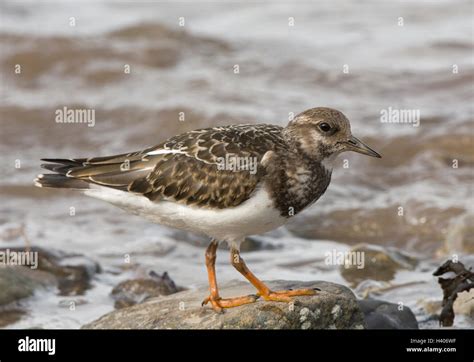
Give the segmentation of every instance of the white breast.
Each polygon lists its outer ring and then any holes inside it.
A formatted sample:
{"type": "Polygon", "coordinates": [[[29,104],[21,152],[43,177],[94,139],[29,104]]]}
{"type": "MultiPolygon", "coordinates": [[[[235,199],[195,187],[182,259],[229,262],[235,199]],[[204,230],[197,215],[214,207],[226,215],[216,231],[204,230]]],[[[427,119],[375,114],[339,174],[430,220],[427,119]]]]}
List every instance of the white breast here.
{"type": "Polygon", "coordinates": [[[205,234],[220,241],[225,241],[237,247],[246,236],[267,232],[284,224],[288,220],[281,216],[264,188],[258,189],[252,197],[237,207],[226,209],[203,209],[176,203],[172,201],[163,201],[153,202],[144,196],[100,186],[94,187],[83,192],[89,196],[109,202],[127,211],[141,216],[153,222],[181,229],[205,234]]]}

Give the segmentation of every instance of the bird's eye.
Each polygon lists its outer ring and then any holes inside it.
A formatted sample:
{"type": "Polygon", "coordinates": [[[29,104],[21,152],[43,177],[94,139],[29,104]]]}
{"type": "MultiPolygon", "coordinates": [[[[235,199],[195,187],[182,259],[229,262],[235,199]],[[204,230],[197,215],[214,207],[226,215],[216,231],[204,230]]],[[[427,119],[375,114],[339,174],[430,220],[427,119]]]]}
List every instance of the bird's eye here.
{"type": "Polygon", "coordinates": [[[320,130],[324,132],[329,132],[331,129],[331,127],[328,123],[324,122],[322,123],[320,123],[319,126],[320,130]]]}

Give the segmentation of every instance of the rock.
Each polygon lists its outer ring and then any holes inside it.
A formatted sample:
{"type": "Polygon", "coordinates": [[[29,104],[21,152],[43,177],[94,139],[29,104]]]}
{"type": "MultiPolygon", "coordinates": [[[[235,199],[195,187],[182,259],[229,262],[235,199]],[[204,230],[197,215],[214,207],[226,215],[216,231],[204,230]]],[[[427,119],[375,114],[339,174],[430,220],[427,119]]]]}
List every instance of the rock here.
{"type": "MultiPolygon", "coordinates": [[[[59,291],[59,295],[82,295],[90,286],[90,280],[95,273],[100,272],[100,268],[98,264],[80,255],[74,254],[68,254],[57,251],[50,251],[36,247],[32,247],[27,251],[35,254],[37,258],[30,258],[35,261],[36,265],[26,266],[9,266],[5,268],[0,268],[2,273],[0,279],[9,284],[9,289],[18,288],[17,296],[30,296],[33,290],[39,285],[47,285],[56,284],[59,291]]],[[[25,248],[2,248],[0,253],[3,257],[17,255],[25,252],[25,248]]],[[[0,305],[2,304],[0,295],[0,305]]]]}
{"type": "Polygon", "coordinates": [[[91,280],[94,275],[101,272],[99,264],[81,255],[63,255],[61,258],[56,260],[57,264],[51,264],[48,270],[54,274],[58,278],[59,282],[58,288],[59,290],[59,294],[64,296],[77,295],[83,295],[87,290],[91,288],[91,280]]]}
{"type": "Polygon", "coordinates": [[[36,289],[43,287],[54,286],[57,282],[56,278],[50,274],[46,272],[38,270],[33,270],[23,266],[9,266],[3,267],[0,267],[0,306],[4,306],[24,298],[29,297],[33,294],[36,289]]]}
{"type": "Polygon", "coordinates": [[[114,287],[111,293],[112,296],[115,301],[115,307],[117,309],[131,306],[144,301],[149,298],[169,295],[183,290],[183,288],[177,287],[174,282],[169,276],[167,272],[166,272],[161,276],[154,272],[150,272],[150,278],[142,278],[127,280],[120,283],[114,287]]]}
{"type": "MultiPolygon", "coordinates": [[[[81,255],[75,254],[70,254],[59,251],[52,251],[36,247],[33,247],[28,250],[37,254],[38,258],[38,264],[37,269],[30,270],[45,272],[51,274],[56,278],[59,291],[59,295],[67,296],[70,295],[80,295],[84,294],[86,290],[90,288],[90,280],[94,274],[100,272],[100,266],[95,262],[81,255]]],[[[8,248],[10,252],[22,252],[25,248],[8,248]]],[[[7,249],[0,249],[1,252],[7,249]]]]}
{"type": "Polygon", "coordinates": [[[413,270],[418,262],[415,258],[402,251],[392,247],[384,247],[366,244],[359,244],[350,249],[350,253],[363,253],[364,259],[363,268],[353,263],[346,263],[340,267],[341,275],[354,286],[365,280],[369,279],[379,281],[389,281],[393,279],[397,271],[403,269],[413,270]]]}
{"type": "Polygon", "coordinates": [[[418,323],[412,311],[408,307],[404,306],[402,310],[399,309],[399,305],[379,300],[359,300],[358,302],[361,309],[364,314],[366,326],[367,329],[418,329],[418,323]]]}
{"type": "Polygon", "coordinates": [[[20,308],[9,308],[7,309],[1,309],[0,312],[0,328],[2,328],[8,325],[16,322],[22,318],[27,312],[24,310],[20,308]]]}
{"type": "MultiPolygon", "coordinates": [[[[151,299],[141,304],[117,310],[107,314],[95,321],[84,326],[83,329],[325,329],[329,328],[346,329],[361,329],[365,327],[364,317],[352,292],[347,287],[332,283],[320,281],[307,282],[285,281],[268,282],[269,286],[275,290],[293,288],[317,288],[322,289],[314,296],[297,297],[292,304],[259,300],[255,303],[225,310],[224,313],[217,313],[208,306],[201,307],[201,302],[208,294],[208,288],[204,287],[194,291],[185,291],[168,296],[151,299]]],[[[256,293],[253,287],[248,283],[236,281],[220,285],[221,295],[225,297],[237,296],[256,293]]]]}
{"type": "Polygon", "coordinates": [[[100,270],[98,264],[82,256],[74,254],[67,254],[56,251],[48,251],[41,248],[34,247],[27,250],[23,248],[0,248],[0,328],[12,323],[20,319],[27,311],[22,308],[21,300],[32,296],[38,288],[50,288],[58,289],[58,294],[66,296],[83,294],[90,286],[90,281],[93,275],[100,270]],[[20,259],[18,255],[29,256],[29,258],[20,259]]]}

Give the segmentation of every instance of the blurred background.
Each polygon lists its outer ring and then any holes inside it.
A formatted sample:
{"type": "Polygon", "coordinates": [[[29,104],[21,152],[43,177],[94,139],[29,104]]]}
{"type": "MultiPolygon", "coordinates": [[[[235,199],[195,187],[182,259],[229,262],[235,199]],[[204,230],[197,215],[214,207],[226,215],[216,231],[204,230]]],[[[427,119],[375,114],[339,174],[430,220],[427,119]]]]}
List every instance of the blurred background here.
{"type": "MultiPolygon", "coordinates": [[[[468,1],[363,1],[275,2],[193,2],[165,3],[117,1],[0,1],[0,30],[1,101],[0,110],[0,248],[40,250],[41,270],[26,274],[13,269],[0,271],[0,327],[9,328],[77,328],[115,308],[111,290],[125,280],[145,278],[152,269],[160,276],[166,271],[177,286],[191,288],[207,283],[203,256],[206,238],[151,224],[106,204],[72,192],[33,188],[41,157],[89,157],[138,150],[185,131],[215,125],[262,122],[285,125],[291,115],[312,107],[327,106],[341,110],[351,121],[353,133],[384,155],[381,160],[349,154],[340,155],[329,190],[315,205],[278,230],[251,238],[243,246],[245,260],[255,273],[264,279],[325,280],[350,286],[362,298],[372,296],[411,307],[422,328],[436,328],[442,293],[432,272],[447,259],[457,257],[472,266],[474,249],[473,182],[474,171],[473,114],[474,78],[472,2],[468,1]],[[326,263],[325,253],[352,249],[366,251],[366,269],[356,270],[326,263]],[[56,122],[56,111],[64,108],[95,110],[95,125],[56,122]],[[420,111],[420,125],[381,122],[381,112],[391,109],[420,111]]],[[[241,278],[228,263],[227,251],[219,251],[217,270],[221,282],[241,278]]],[[[455,319],[455,328],[473,328],[472,303],[455,319]]]]}

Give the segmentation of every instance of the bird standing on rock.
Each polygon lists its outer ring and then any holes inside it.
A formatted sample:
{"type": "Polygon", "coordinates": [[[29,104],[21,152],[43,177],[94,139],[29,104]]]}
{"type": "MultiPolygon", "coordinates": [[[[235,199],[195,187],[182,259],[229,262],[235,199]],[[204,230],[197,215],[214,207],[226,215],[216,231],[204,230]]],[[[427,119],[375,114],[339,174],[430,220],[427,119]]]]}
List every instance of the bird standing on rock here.
{"type": "Polygon", "coordinates": [[[291,302],[291,297],[316,294],[314,289],[272,291],[249,270],[239,252],[240,244],[247,236],[267,232],[284,224],[292,217],[319,199],[329,186],[334,159],[343,151],[353,151],[373,157],[382,157],[351,134],[350,123],[343,113],[333,109],[320,107],[307,110],[299,114],[285,127],[266,124],[245,124],[196,130],[177,135],[158,145],[136,152],[105,157],[73,159],[42,159],[47,162],[41,166],[54,173],[37,175],[36,186],[79,190],[89,196],[109,202],[127,211],[157,223],[209,236],[211,240],[205,255],[210,291],[203,304],[210,303],[216,311],[254,302],[260,297],[268,301],[291,302]],[[231,250],[231,263],[258,291],[256,295],[230,298],[220,298],[215,273],[216,250],[220,241],[227,241],[231,250]]]}

